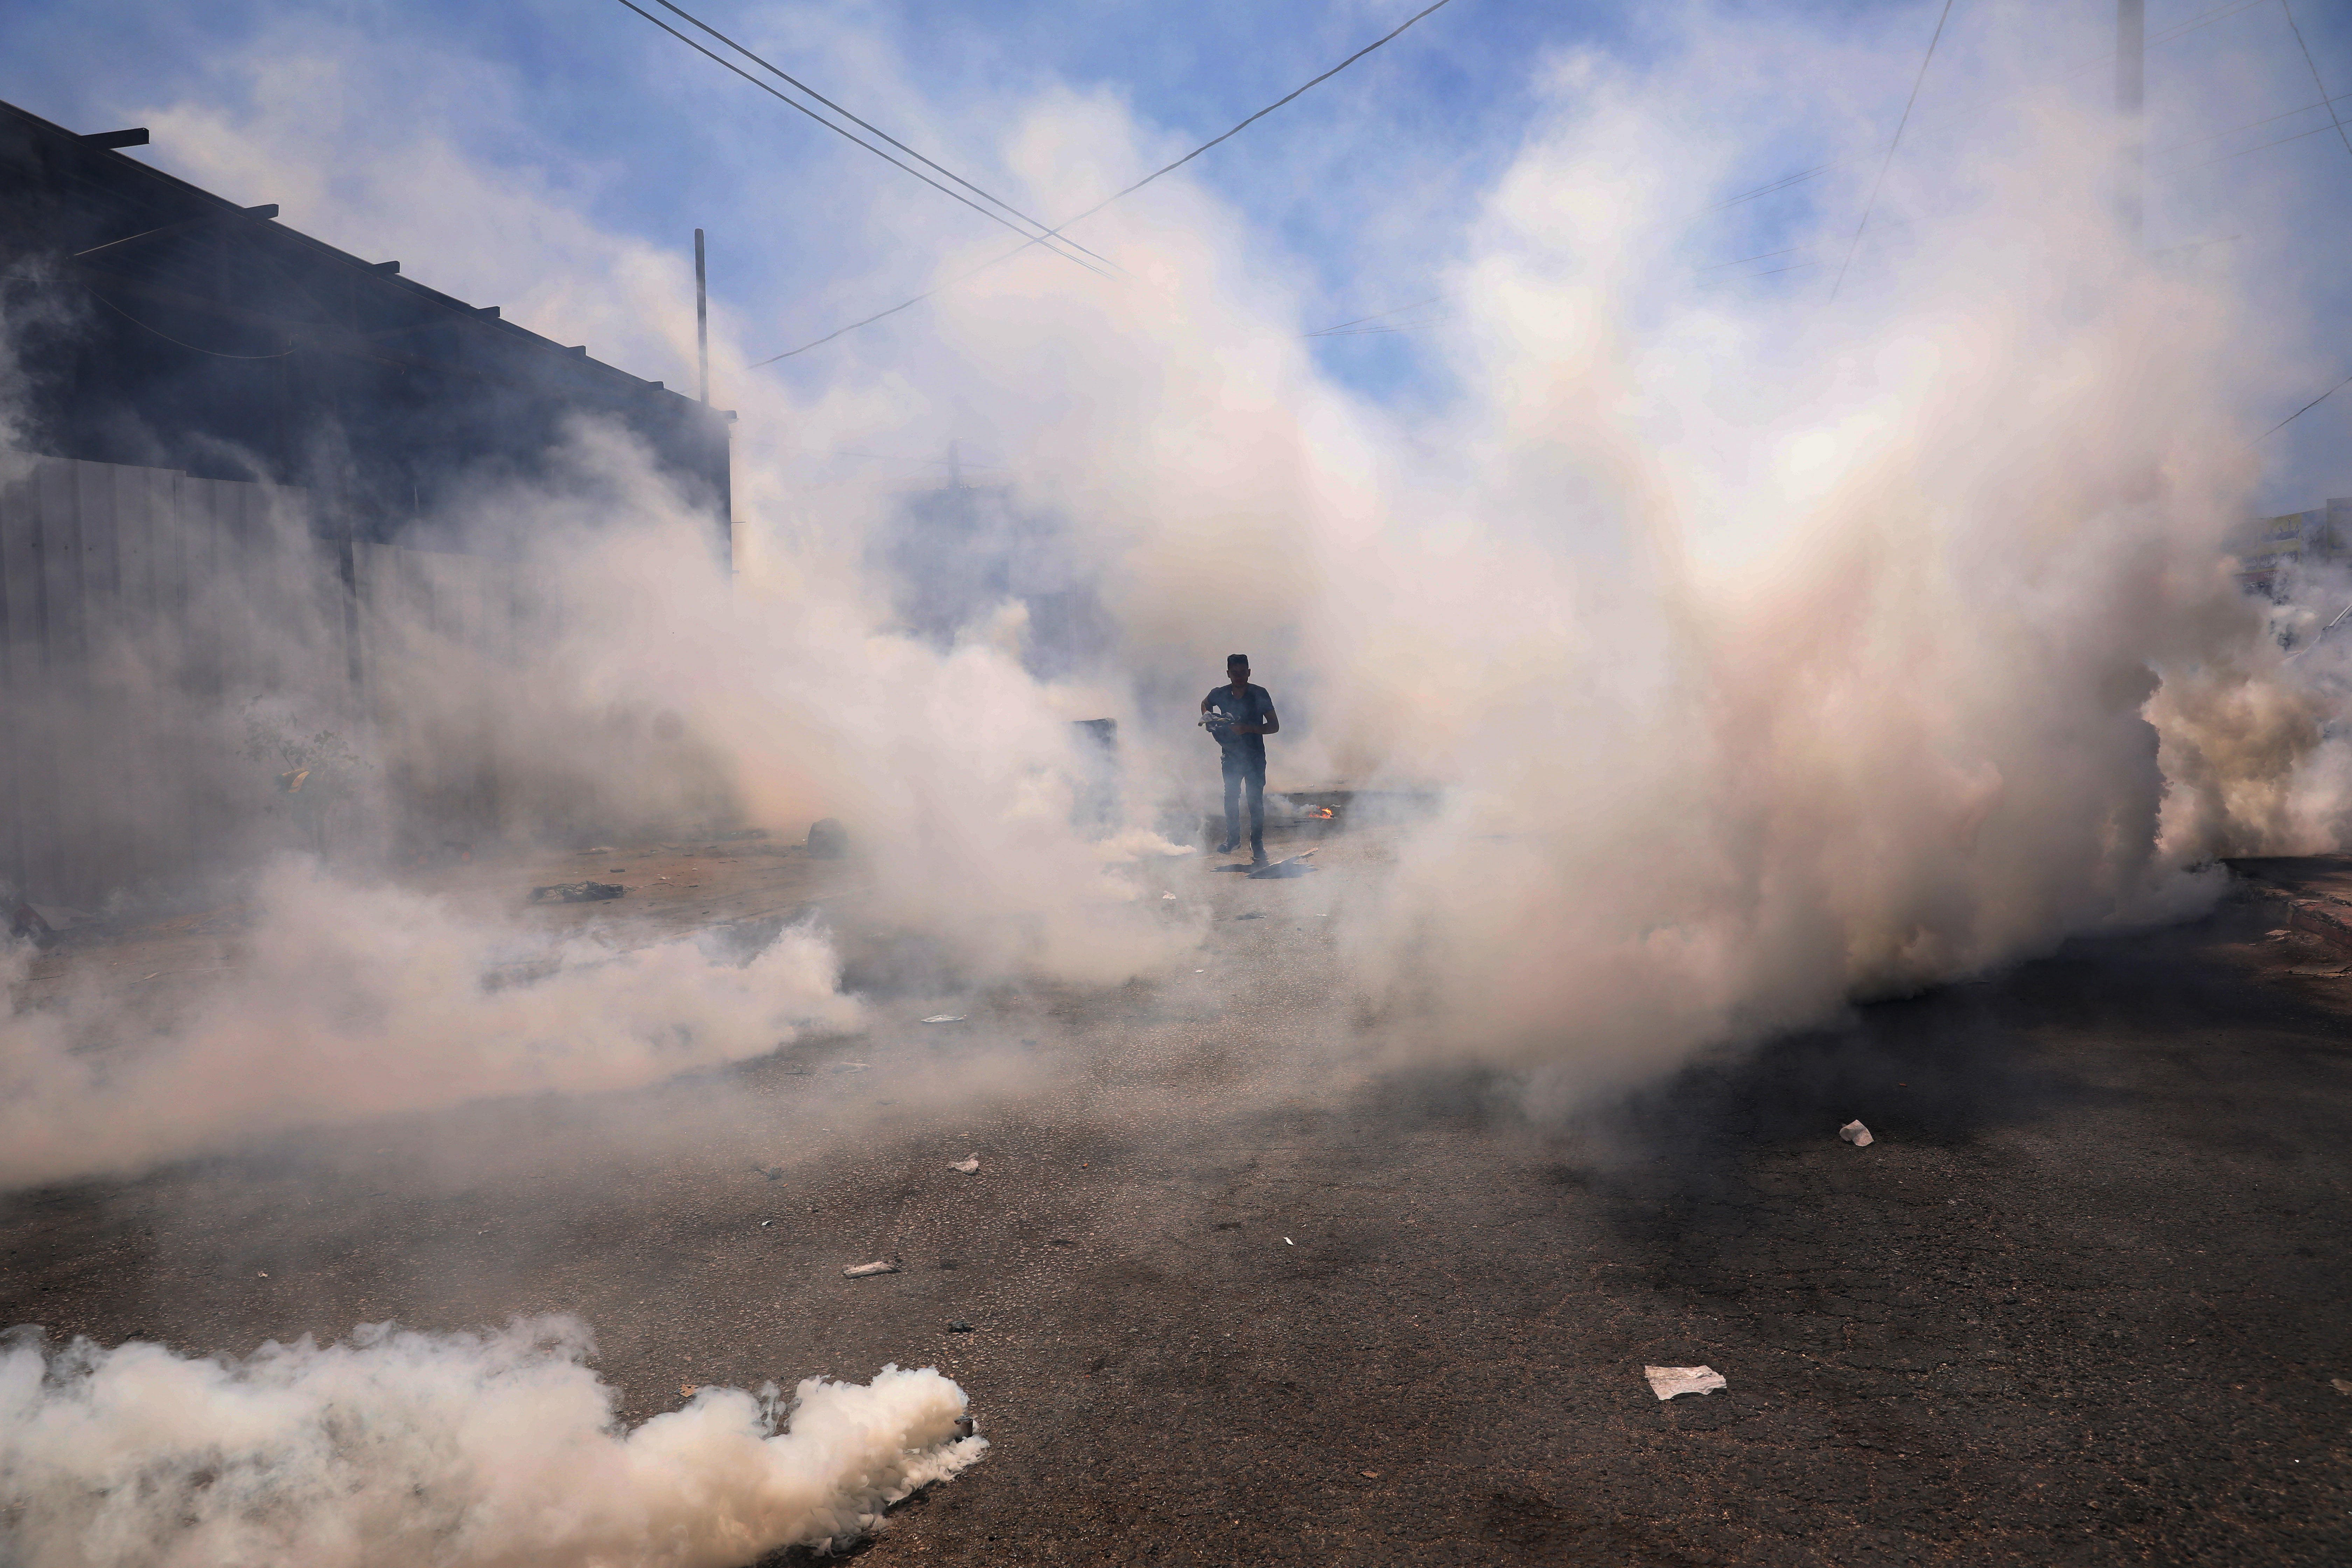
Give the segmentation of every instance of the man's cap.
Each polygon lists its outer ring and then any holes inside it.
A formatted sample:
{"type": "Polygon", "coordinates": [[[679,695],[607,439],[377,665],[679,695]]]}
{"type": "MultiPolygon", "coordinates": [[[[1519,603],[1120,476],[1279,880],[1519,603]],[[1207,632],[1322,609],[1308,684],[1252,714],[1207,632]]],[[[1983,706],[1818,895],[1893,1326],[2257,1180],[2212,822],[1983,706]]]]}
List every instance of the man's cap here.
{"type": "Polygon", "coordinates": [[[1229,655],[1226,663],[1228,668],[1238,666],[1247,666],[1250,662],[1247,655],[1239,653],[1229,655]]]}

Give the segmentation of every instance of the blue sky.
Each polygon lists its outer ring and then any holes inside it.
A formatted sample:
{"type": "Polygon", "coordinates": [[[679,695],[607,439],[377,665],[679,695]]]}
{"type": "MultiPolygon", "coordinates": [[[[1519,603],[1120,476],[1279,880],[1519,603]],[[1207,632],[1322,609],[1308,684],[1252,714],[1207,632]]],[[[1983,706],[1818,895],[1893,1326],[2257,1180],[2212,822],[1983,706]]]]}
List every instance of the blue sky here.
{"type": "MultiPolygon", "coordinates": [[[[295,39],[340,60],[351,93],[396,144],[406,102],[483,164],[524,169],[605,228],[683,256],[697,224],[711,230],[714,281],[753,353],[789,346],[925,287],[940,251],[986,238],[983,221],[798,117],[607,0],[525,0],[498,8],[450,3],[293,5],[233,0],[198,9],[115,0],[45,5],[18,0],[0,95],[79,130],[113,126],[161,105],[215,104],[231,114],[295,39]]],[[[1242,217],[1296,296],[1302,331],[1395,308],[1438,292],[1483,199],[1522,145],[1547,74],[1580,49],[1653,58],[1685,15],[1684,7],[1455,0],[1395,42],[1199,161],[1194,176],[1242,217]]],[[[1025,102],[1056,90],[1118,100],[1160,148],[1185,150],[1334,63],[1419,8],[1413,0],[1353,0],[1278,6],[1213,0],[1178,9],[1113,0],[1089,5],[700,3],[688,6],[950,167],[1028,206],[1003,145],[1025,102]]],[[[2352,154],[2333,133],[2259,146],[2326,123],[2277,0],[2154,0],[2150,6],[2151,247],[2221,239],[2238,250],[2340,255],[2352,203],[2352,154]],[[2273,195],[2259,234],[2229,207],[2250,172],[2273,195]]],[[[1750,7],[1865,40],[1874,65],[1846,79],[1790,85],[1823,98],[1819,134],[1780,126],[1739,151],[1727,191],[1843,157],[1866,169],[1900,111],[1939,5],[1922,4],[1750,7]]],[[[1727,189],[1693,191],[1692,255],[1727,264],[1706,279],[1746,300],[1818,304],[1829,262],[1804,247],[1855,208],[1859,174],[1819,179],[1709,214],[1727,189]]],[[[1958,0],[1906,138],[1921,159],[1979,132],[1989,109],[1969,93],[1968,51],[1995,34],[2030,31],[2053,79],[2103,93],[2114,6],[2103,0],[2007,6],[1958,0]]],[[[1406,410],[1444,398],[1442,327],[1317,340],[1317,358],[1343,384],[1406,410]]],[[[2352,487],[2352,389],[2265,446],[2275,504],[2298,506],[2352,487]]],[[[2298,17],[2330,90],[2352,95],[2352,37],[2340,11],[2306,1],[2298,17]]],[[[2277,415],[2321,389],[2305,369],[2352,374],[2352,331],[2282,376],[2277,415]]],[[[864,363],[925,327],[919,311],[860,340],[864,363]]],[[[1696,80],[1659,113],[1704,126],[1708,84],[1696,80]]],[[[2313,269],[2315,320],[2341,320],[2345,300],[2313,269]]],[[[832,374],[817,356],[779,373],[806,389],[832,374]]],[[[163,141],[141,156],[195,177],[163,141]]],[[[436,281],[430,257],[411,257],[411,273],[436,281]]]]}

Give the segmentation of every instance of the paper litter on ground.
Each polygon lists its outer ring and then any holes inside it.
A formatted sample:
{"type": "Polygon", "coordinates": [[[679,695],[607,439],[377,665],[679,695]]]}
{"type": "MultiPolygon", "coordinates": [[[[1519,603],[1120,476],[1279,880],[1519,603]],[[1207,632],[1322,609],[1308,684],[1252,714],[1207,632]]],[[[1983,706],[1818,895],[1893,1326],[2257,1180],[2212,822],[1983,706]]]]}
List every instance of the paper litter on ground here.
{"type": "Polygon", "coordinates": [[[899,1272],[898,1264],[887,1260],[878,1261],[845,1267],[842,1271],[845,1278],[856,1279],[899,1272]]]}
{"type": "Polygon", "coordinates": [[[1839,1137],[1857,1147],[1866,1147],[1874,1142],[1873,1136],[1867,1128],[1858,1120],[1853,1120],[1839,1128],[1839,1137]]]}
{"type": "Polygon", "coordinates": [[[1707,1394],[1728,1387],[1727,1379],[1708,1367],[1670,1367],[1651,1365],[1644,1367],[1644,1374],[1659,1400],[1666,1401],[1685,1394],[1707,1394]]]}
{"type": "Polygon", "coordinates": [[[965,1016],[942,1014],[927,1016],[920,1020],[923,1024],[931,1025],[948,1024],[965,1021],[965,1016]]]}
{"type": "Polygon", "coordinates": [[[965,1173],[976,1173],[980,1166],[979,1158],[976,1152],[961,1162],[951,1163],[950,1169],[965,1173]]]}

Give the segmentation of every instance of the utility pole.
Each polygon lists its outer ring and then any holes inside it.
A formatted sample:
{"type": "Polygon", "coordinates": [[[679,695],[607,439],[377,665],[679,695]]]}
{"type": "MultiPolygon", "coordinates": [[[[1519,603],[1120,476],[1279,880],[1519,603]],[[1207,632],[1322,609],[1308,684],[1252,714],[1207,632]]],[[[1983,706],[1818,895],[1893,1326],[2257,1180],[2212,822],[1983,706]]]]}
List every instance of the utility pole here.
{"type": "Polygon", "coordinates": [[[710,402],[708,350],[705,231],[698,227],[695,231],[695,269],[699,401],[707,406],[710,402]]]}
{"type": "Polygon", "coordinates": [[[2144,122],[2145,0],[2118,0],[2116,60],[2116,110],[2120,132],[2117,164],[2117,211],[2119,225],[2128,243],[2137,249],[2144,241],[2144,122]]]}

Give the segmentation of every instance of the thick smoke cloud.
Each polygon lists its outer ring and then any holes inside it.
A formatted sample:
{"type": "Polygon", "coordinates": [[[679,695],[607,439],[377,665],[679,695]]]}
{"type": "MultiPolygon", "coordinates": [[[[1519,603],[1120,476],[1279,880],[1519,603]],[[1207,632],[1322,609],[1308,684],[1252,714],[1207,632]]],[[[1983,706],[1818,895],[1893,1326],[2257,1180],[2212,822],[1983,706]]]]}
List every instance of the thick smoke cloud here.
{"type": "MultiPolygon", "coordinates": [[[[747,964],[681,940],[628,950],[533,936],[492,913],[471,914],[444,899],[340,879],[308,860],[286,859],[263,871],[253,892],[260,912],[233,977],[182,1008],[143,1017],[121,990],[88,981],[52,1005],[22,1007],[0,1025],[0,1183],[16,1185],[141,1166],[301,1127],[447,1107],[473,1098],[624,1089],[774,1050],[811,1026],[846,1026],[857,1009],[836,991],[836,960],[824,938],[804,928],[788,930],[747,964]]],[[[19,988],[32,949],[13,952],[0,979],[19,988]]]]}
{"type": "MultiPolygon", "coordinates": [[[[1285,707],[1276,783],[1439,786],[1446,803],[1381,884],[1349,889],[1348,1015],[1384,1019],[1374,1044],[1393,1055],[1503,1061],[1569,1096],[1879,994],[1973,973],[2084,931],[2190,912],[2212,887],[2195,868],[2219,851],[2322,844],[2340,831],[2343,766],[2318,658],[2287,663],[2227,560],[2256,474],[2235,412],[2269,382],[2299,323],[2254,274],[2151,260],[2114,228],[2102,114],[1984,32],[1957,37],[1938,68],[1944,127],[1927,110],[1845,267],[1864,170],[1847,169],[1793,241],[1822,274],[1800,288],[1718,276],[1691,234],[1749,143],[1786,139],[1822,110],[1789,84],[1894,70],[1899,50],[1779,19],[1700,12],[1674,25],[1645,62],[1573,53],[1543,63],[1538,116],[1454,249],[1448,405],[1407,422],[1333,382],[1300,342],[1291,271],[1276,249],[1183,175],[1096,220],[1130,279],[1099,286],[1042,254],[1013,260],[789,384],[752,375],[724,317],[715,360],[742,408],[740,577],[731,589],[709,572],[677,502],[613,434],[583,426],[556,484],[483,491],[435,522],[447,539],[528,540],[562,565],[568,614],[544,660],[499,667],[424,635],[389,710],[419,733],[496,733],[542,780],[551,835],[584,771],[651,821],[706,800],[786,831],[822,815],[859,824],[880,917],[936,941],[971,980],[1115,982],[1169,963],[1191,934],[1159,919],[1131,867],[1198,803],[1210,769],[1187,710],[1232,648],[1249,648],[1285,707]],[[901,504],[841,453],[936,449],[953,433],[982,437],[1063,535],[1115,632],[1099,662],[1049,682],[1030,673],[1024,607],[1008,598],[941,646],[896,627],[873,543],[901,504]],[[1069,720],[1118,718],[1129,784],[1120,832],[1081,831],[1069,720]],[[676,716],[681,751],[577,744],[613,714],[676,716]]],[[[1151,133],[1105,98],[1046,92],[1004,138],[1025,205],[1067,211],[1150,159],[1151,133]]],[[[273,87],[240,110],[154,114],[229,176],[314,151],[314,97],[273,87]]],[[[541,275],[604,279],[613,321],[680,319],[606,265],[614,254],[551,181],[471,166],[467,187],[553,212],[541,275]]],[[[430,145],[358,156],[302,221],[370,233],[406,213],[436,245],[468,243],[423,215],[405,169],[462,159],[446,138],[412,131],[430,145]]],[[[735,994],[718,979],[730,1055],[816,1000],[735,994]]],[[[590,1051],[541,1083],[614,1084],[590,1051]]],[[[1870,115],[1833,99],[1830,115],[1875,136],[1870,115]]],[[[683,1005],[649,989],[642,1021],[683,1005]]]]}
{"type": "Polygon", "coordinates": [[[30,1568],[131,1568],[131,1564],[298,1562],[331,1568],[590,1563],[633,1568],[732,1568],[785,1546],[839,1547],[866,1534],[887,1505],[969,1468],[989,1446],[966,1425],[963,1392],[936,1371],[887,1367],[867,1385],[804,1379],[786,1401],[773,1390],[702,1389],[684,1406],[623,1432],[614,1415],[615,1394],[585,1365],[593,1341],[576,1320],[543,1317],[486,1334],[422,1334],[383,1324],[362,1326],[346,1344],[269,1343],[242,1361],[184,1358],[156,1344],[45,1346],[21,1334],[0,1355],[0,1520],[10,1561],[30,1568]]]}
{"type": "MultiPolygon", "coordinates": [[[[1740,237],[1699,228],[1753,146],[1790,144],[1818,120],[1875,149],[1886,129],[1843,84],[1909,77],[1917,50],[1738,8],[1689,7],[1657,21],[1646,59],[1569,53],[1537,65],[1541,107],[1436,281],[1457,305],[1411,418],[1339,384],[1304,345],[1296,262],[1185,174],[1087,226],[1130,276],[1106,285],[1031,254],[776,380],[745,370],[749,333],[722,307],[713,350],[724,402],[740,405],[739,579],[712,573],[694,519],[622,437],[583,425],[547,486],[486,486],[431,521],[443,545],[494,542],[561,585],[558,626],[517,659],[391,614],[373,712],[325,716],[280,693],[287,729],[345,723],[386,779],[459,743],[499,750],[519,839],[562,842],[587,797],[618,822],[728,817],[791,833],[826,815],[854,825],[873,920],[922,935],[970,984],[1111,984],[1166,968],[1198,934],[1144,889],[1214,773],[1189,710],[1233,649],[1248,649],[1284,710],[1274,784],[1426,786],[1443,800],[1378,878],[1330,879],[1348,982],[1329,1010],[1392,1061],[1503,1063],[1547,1110],[1874,996],[1969,976],[2085,932],[2194,914],[2216,890],[2215,854],[2336,847],[2352,822],[2340,643],[2279,645],[2330,616],[2319,584],[2281,615],[2241,592],[2228,552],[2259,480],[2243,413],[2300,362],[2298,294],[2257,263],[2150,258],[2112,224],[2108,126],[2094,103],[1998,43],[2030,27],[1958,33],[1848,270],[1869,163],[1843,163],[1784,244],[1814,269],[1780,281],[1711,271],[1740,237]],[[983,443],[1061,535],[1114,632],[1099,660],[1040,679],[1025,607],[1007,595],[942,639],[898,625],[875,548],[903,504],[848,452],[939,452],[955,437],[983,443]],[[1127,791],[1109,830],[1086,826],[1072,720],[1118,719],[1127,791]]],[[[176,1560],[740,1562],[776,1543],[844,1539],[893,1496],[971,1462],[952,1384],[889,1372],[869,1390],[805,1384],[791,1432],[772,1436],[751,1395],[720,1392],[623,1436],[574,1329],[528,1325],[474,1341],[381,1333],[222,1365],[142,1347],[13,1350],[0,1367],[0,1463],[28,1562],[176,1560]]],[[[331,861],[247,867],[257,920],[238,970],[175,1013],[150,1016],[97,983],[0,1019],[0,1183],[128,1169],[282,1131],[504,1094],[625,1089],[859,1021],[824,932],[795,929],[747,963],[685,942],[633,949],[551,945],[505,910],[404,887],[394,793],[360,782],[331,861]]],[[[251,66],[248,101],[139,114],[200,178],[370,254],[437,257],[411,270],[655,374],[690,361],[684,260],[601,227],[563,182],[488,165],[415,113],[351,113],[338,72],[251,66]],[[506,226],[478,235],[446,216],[479,206],[506,226]]],[[[1156,163],[1160,135],[1107,96],[1045,89],[1003,140],[1024,207],[1070,213],[1156,163]]],[[[289,60],[334,56],[337,40],[309,23],[289,60]]]]}
{"type": "MultiPolygon", "coordinates": [[[[212,625],[236,625],[257,668],[294,674],[266,693],[278,732],[352,736],[355,761],[318,769],[319,843],[289,849],[284,816],[244,817],[221,835],[259,860],[232,880],[251,915],[223,973],[147,1001],[136,977],[79,964],[58,994],[26,987],[30,946],[8,955],[11,1009],[0,1021],[0,1182],[17,1184],[142,1166],[297,1128],[444,1108],[479,1097],[617,1091],[766,1054],[810,1032],[857,1026],[830,936],[811,917],[747,960],[730,939],[551,934],[516,913],[519,892],[427,893],[397,879],[415,847],[484,841],[472,782],[495,775],[500,848],[520,853],[599,837],[844,816],[856,825],[861,918],[920,931],[941,971],[982,984],[1027,978],[1111,984],[1175,954],[1190,939],[1143,900],[1139,863],[1185,853],[1142,827],[1080,827],[1087,764],[1068,719],[1007,647],[982,637],[942,651],[882,625],[850,567],[806,566],[787,595],[731,587],[701,548],[707,529],[622,436],[583,426],[559,480],[529,491],[494,486],[441,520],[426,542],[494,548],[541,600],[529,637],[487,635],[444,595],[370,595],[362,625],[369,676],[357,714],[336,662],[303,657],[322,621],[286,609],[333,602],[297,567],[234,574],[207,601],[212,625]]],[[[255,709],[241,687],[211,703],[185,698],[166,627],[112,650],[116,683],[141,689],[132,710],[173,713],[198,773],[260,783],[279,765],[236,746],[255,709]]],[[[270,559],[329,569],[297,525],[273,532],[270,559]]],[[[102,770],[74,783],[94,797],[117,787],[102,770]]]]}

